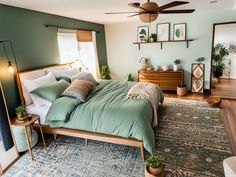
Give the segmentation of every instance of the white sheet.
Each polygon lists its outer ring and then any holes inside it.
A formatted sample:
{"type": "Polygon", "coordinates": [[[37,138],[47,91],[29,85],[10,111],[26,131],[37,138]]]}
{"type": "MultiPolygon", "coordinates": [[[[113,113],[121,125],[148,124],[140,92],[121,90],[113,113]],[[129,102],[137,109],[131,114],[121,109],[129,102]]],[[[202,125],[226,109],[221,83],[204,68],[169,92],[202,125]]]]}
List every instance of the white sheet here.
{"type": "Polygon", "coordinates": [[[46,116],[49,110],[50,106],[46,105],[38,107],[33,104],[29,105],[26,107],[27,111],[29,114],[33,114],[38,115],[40,119],[40,123],[42,124],[46,124],[45,123],[46,116]]]}

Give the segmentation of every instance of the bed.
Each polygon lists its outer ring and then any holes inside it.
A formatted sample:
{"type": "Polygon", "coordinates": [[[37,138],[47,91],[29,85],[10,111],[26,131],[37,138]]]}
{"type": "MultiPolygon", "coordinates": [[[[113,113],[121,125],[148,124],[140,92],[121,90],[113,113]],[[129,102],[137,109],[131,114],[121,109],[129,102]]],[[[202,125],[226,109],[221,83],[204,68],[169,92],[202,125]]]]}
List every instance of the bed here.
{"type": "MultiPolygon", "coordinates": [[[[144,148],[152,154],[155,146],[154,134],[152,127],[153,116],[151,104],[148,100],[130,100],[126,98],[127,93],[134,83],[115,81],[101,81],[91,92],[86,99],[86,102],[82,103],[70,97],[61,97],[56,100],[50,105],[38,107],[33,104],[22,82],[23,79],[34,79],[45,75],[45,70],[49,67],[30,71],[22,72],[17,74],[17,81],[22,102],[27,105],[27,109],[29,113],[39,115],[41,124],[43,125],[43,132],[53,134],[56,136],[57,134],[82,138],[84,138],[87,145],[87,139],[88,139],[137,147],[139,147],[141,151],[141,156],[144,161],[144,148]]],[[[158,102],[163,101],[163,96],[161,90],[158,90],[158,102]]],[[[66,65],[62,67],[72,67],[70,63],[66,65]]],[[[50,68],[61,67],[57,65],[55,66],[51,66],[50,68]]]]}

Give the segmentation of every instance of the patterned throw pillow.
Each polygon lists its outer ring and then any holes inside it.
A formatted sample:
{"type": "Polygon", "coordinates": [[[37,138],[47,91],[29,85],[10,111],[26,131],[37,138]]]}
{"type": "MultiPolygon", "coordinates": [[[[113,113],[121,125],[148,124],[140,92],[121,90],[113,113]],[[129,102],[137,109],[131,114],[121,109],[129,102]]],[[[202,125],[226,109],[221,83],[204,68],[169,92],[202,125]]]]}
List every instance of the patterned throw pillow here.
{"type": "Polygon", "coordinates": [[[70,96],[78,99],[83,102],[85,102],[85,100],[88,94],[93,88],[95,85],[94,83],[87,81],[81,80],[75,79],[77,80],[74,80],[70,86],[61,94],[64,96],[70,96]]]}
{"type": "Polygon", "coordinates": [[[96,86],[98,83],[94,78],[92,74],[88,72],[81,72],[79,73],[78,73],[72,76],[71,79],[72,82],[76,79],[88,81],[94,83],[96,86]]]}

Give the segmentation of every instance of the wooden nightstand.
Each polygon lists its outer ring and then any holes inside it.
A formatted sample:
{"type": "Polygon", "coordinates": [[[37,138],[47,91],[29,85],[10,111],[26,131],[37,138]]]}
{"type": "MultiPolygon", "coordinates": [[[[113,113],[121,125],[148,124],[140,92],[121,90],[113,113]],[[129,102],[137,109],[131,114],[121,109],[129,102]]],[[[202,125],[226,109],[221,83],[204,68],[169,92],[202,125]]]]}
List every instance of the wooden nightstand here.
{"type": "Polygon", "coordinates": [[[24,127],[24,130],[26,138],[29,151],[31,159],[32,160],[34,160],[33,157],[32,153],[31,144],[30,145],[32,138],[32,129],[33,125],[37,120],[38,122],[38,124],[42,138],[44,146],[45,146],[46,149],[46,146],[45,141],[42,129],[40,122],[39,116],[35,115],[32,115],[32,118],[33,119],[22,122],[17,121],[16,118],[12,119],[11,120],[11,125],[17,126],[21,126],[24,127]],[[27,132],[27,131],[27,127],[30,127],[30,140],[27,132]]]}

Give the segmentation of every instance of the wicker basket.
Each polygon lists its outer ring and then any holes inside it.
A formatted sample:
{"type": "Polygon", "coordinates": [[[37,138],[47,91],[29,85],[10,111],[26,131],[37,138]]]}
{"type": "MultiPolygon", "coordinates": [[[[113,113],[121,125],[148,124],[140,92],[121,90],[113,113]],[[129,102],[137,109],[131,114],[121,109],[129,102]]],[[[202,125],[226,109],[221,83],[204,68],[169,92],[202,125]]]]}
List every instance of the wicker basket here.
{"type": "Polygon", "coordinates": [[[165,176],[164,165],[162,171],[160,173],[156,175],[151,174],[149,171],[147,165],[145,168],[145,177],[164,177],[165,176]]]}
{"type": "Polygon", "coordinates": [[[177,86],[177,95],[180,96],[186,96],[188,94],[188,90],[186,86],[184,84],[181,88],[181,86],[177,86]]]}

